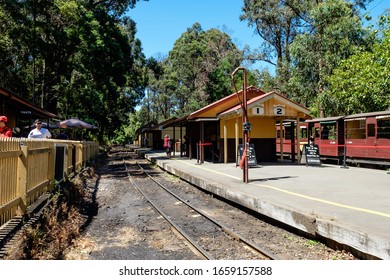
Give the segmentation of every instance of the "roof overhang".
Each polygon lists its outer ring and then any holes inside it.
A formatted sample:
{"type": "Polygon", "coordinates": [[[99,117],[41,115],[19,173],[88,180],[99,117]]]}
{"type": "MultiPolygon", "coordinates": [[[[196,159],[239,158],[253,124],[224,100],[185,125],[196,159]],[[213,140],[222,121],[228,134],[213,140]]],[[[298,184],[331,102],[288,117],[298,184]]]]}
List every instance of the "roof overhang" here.
{"type": "Polygon", "coordinates": [[[178,118],[175,120],[164,125],[163,124],[163,128],[171,127],[182,126],[186,124],[187,122],[188,124],[188,115],[185,115],[185,116],[178,118]]]}
{"type": "Polygon", "coordinates": [[[11,102],[15,103],[20,106],[24,107],[34,112],[34,114],[41,116],[41,117],[52,118],[56,117],[56,115],[41,108],[28,101],[9,90],[6,89],[2,87],[0,87],[0,95],[6,98],[7,99],[11,102]]]}
{"type": "Polygon", "coordinates": [[[198,118],[193,121],[198,122],[200,122],[205,121],[203,122],[214,121],[219,121],[219,118],[217,117],[213,118],[198,118]]]}

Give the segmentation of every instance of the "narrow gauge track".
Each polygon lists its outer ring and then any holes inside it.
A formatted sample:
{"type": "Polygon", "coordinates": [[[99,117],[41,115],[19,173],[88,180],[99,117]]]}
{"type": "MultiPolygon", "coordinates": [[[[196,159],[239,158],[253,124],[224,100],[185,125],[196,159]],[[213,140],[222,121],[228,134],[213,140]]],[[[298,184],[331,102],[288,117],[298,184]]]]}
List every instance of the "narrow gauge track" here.
{"type": "Polygon", "coordinates": [[[201,210],[192,205],[184,198],[182,198],[157,181],[152,174],[146,171],[129,152],[128,155],[131,160],[129,163],[123,156],[123,160],[128,177],[135,187],[156,210],[169,222],[176,232],[180,234],[200,256],[206,259],[243,259],[243,255],[247,259],[278,259],[265,249],[254,243],[237,233],[232,229],[216,220],[201,210]]]}

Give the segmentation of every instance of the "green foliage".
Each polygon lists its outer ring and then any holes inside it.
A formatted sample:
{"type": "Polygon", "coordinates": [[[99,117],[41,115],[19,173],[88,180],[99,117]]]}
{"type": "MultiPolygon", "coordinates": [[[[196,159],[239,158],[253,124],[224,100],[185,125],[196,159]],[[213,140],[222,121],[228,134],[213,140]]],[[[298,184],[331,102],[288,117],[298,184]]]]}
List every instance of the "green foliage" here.
{"type": "Polygon", "coordinates": [[[49,111],[57,114],[57,118],[63,119],[73,116],[90,122],[100,127],[99,140],[103,141],[119,127],[143,96],[146,83],[144,68],[144,58],[139,40],[135,38],[136,28],[135,22],[124,16],[124,12],[135,5],[138,0],[95,1],[73,0],[39,0],[31,1],[23,0],[21,1],[2,1],[0,8],[0,50],[2,54],[0,58],[0,74],[1,86],[9,89],[49,111]]]}
{"type": "Polygon", "coordinates": [[[152,59],[148,60],[148,86],[147,95],[143,102],[143,106],[141,110],[143,125],[151,121],[157,123],[166,120],[173,116],[181,117],[194,111],[232,92],[230,73],[242,62],[242,53],[233,43],[227,34],[216,29],[211,29],[205,32],[199,23],[195,23],[192,27],[188,28],[176,41],[167,58],[163,58],[158,61],[152,59]]]}
{"type": "MultiPolygon", "coordinates": [[[[227,34],[217,29],[203,30],[200,24],[196,23],[185,31],[176,41],[168,57],[145,59],[140,42],[136,37],[136,23],[125,16],[125,12],[136,5],[138,0],[93,1],[77,0],[24,0],[16,1],[4,0],[0,6],[0,85],[13,91],[32,102],[56,114],[61,119],[74,116],[94,124],[100,128],[98,137],[99,141],[129,142],[135,137],[134,133],[140,125],[152,122],[157,123],[174,116],[181,117],[233,92],[230,75],[245,59],[250,61],[263,60],[277,67],[275,77],[265,70],[247,71],[247,85],[259,85],[265,91],[277,90],[308,107],[318,116],[323,109],[326,115],[345,114],[364,111],[385,110],[389,108],[389,43],[388,18],[384,14],[379,18],[380,30],[363,29],[359,11],[369,0],[324,0],[320,1],[304,0],[244,0],[241,18],[260,36],[259,48],[239,50],[227,34]],[[137,114],[133,114],[135,108],[142,100],[142,108],[137,114]]],[[[242,78],[241,73],[235,79],[238,90],[242,88],[242,78]]]]}
{"type": "Polygon", "coordinates": [[[207,31],[203,31],[199,23],[195,23],[192,27],[187,29],[175,43],[173,48],[169,55],[168,59],[172,66],[172,71],[176,74],[177,80],[181,87],[177,89],[181,92],[177,95],[178,104],[182,105],[181,109],[183,114],[191,112],[230,93],[231,89],[229,75],[242,62],[242,54],[232,42],[230,37],[227,34],[216,29],[211,29],[207,31]]]}
{"type": "Polygon", "coordinates": [[[243,14],[239,18],[248,22],[248,26],[254,28],[255,32],[259,35],[262,40],[259,48],[247,52],[246,58],[253,61],[259,60],[264,61],[276,66],[277,76],[275,80],[277,88],[282,91],[285,84],[288,80],[289,76],[290,50],[290,46],[296,35],[300,33],[300,18],[297,12],[302,7],[297,4],[302,1],[259,0],[258,0],[244,0],[243,14]]]}
{"type": "Polygon", "coordinates": [[[310,29],[306,32],[297,36],[291,46],[291,58],[290,72],[291,76],[286,87],[286,91],[289,97],[294,99],[307,107],[311,107],[313,112],[318,114],[321,109],[325,110],[325,115],[333,114],[336,104],[332,98],[323,93],[329,86],[326,79],[331,75],[342,59],[346,59],[355,53],[360,49],[369,49],[372,43],[372,38],[370,33],[363,29],[361,22],[354,10],[354,6],[343,0],[327,0],[321,2],[313,7],[308,12],[310,29]]]}
{"type": "Polygon", "coordinates": [[[337,108],[337,114],[350,114],[364,112],[390,110],[390,28],[388,27],[381,42],[375,44],[372,51],[362,51],[341,62],[339,67],[335,70],[333,75],[329,79],[329,92],[339,105],[337,108]]]}
{"type": "Polygon", "coordinates": [[[119,129],[115,131],[115,137],[116,138],[112,139],[112,143],[119,144],[126,144],[130,143],[135,140],[136,140],[136,136],[137,130],[141,125],[140,116],[140,112],[135,112],[137,113],[129,113],[126,122],[123,123],[119,129]]]}
{"type": "Polygon", "coordinates": [[[360,18],[360,9],[364,8],[368,0],[347,1],[343,0],[329,0],[317,1],[305,0],[301,1],[257,0],[245,0],[241,20],[245,20],[263,40],[259,48],[245,51],[246,58],[250,60],[263,60],[276,66],[276,77],[272,78],[264,72],[260,72],[258,76],[261,84],[279,91],[298,102],[312,109],[313,114],[319,114],[321,109],[326,110],[325,114],[331,114],[336,108],[336,100],[325,92],[328,87],[328,78],[341,61],[362,50],[370,50],[374,40],[374,33],[363,28],[360,18]]]}
{"type": "Polygon", "coordinates": [[[252,78],[248,79],[248,84],[257,85],[263,90],[263,91],[268,92],[275,90],[277,86],[277,82],[275,78],[270,73],[267,69],[263,69],[265,70],[256,70],[252,72],[250,77],[254,78],[256,82],[252,81],[252,78]]]}

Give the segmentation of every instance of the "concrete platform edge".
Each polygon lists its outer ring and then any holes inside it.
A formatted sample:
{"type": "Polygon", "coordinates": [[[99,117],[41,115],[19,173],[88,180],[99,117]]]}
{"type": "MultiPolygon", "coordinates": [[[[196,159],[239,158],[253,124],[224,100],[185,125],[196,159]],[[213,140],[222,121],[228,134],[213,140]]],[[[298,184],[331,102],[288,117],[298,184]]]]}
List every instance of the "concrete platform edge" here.
{"type": "Polygon", "coordinates": [[[213,193],[225,199],[236,203],[263,215],[302,231],[310,235],[319,237],[331,243],[335,243],[342,246],[346,246],[357,255],[365,259],[390,259],[390,242],[378,236],[358,231],[345,227],[334,222],[317,218],[313,216],[266,201],[260,199],[240,192],[236,190],[231,190],[217,182],[210,182],[202,178],[193,176],[186,170],[174,167],[167,162],[158,158],[153,152],[149,153],[144,150],[136,150],[137,153],[141,154],[148,160],[154,163],[166,171],[211,193],[213,193]]]}

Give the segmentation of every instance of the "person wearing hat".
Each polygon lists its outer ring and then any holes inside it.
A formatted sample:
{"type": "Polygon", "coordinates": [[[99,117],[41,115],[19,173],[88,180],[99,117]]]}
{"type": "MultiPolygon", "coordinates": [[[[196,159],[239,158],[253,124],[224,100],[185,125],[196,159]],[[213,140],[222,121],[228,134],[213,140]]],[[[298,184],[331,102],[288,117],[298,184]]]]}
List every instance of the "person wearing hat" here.
{"type": "Polygon", "coordinates": [[[42,120],[38,119],[36,120],[35,121],[35,128],[29,132],[31,133],[28,134],[28,138],[51,138],[52,136],[48,129],[42,127],[42,120]]]}
{"type": "Polygon", "coordinates": [[[12,137],[12,130],[8,127],[6,125],[7,121],[8,123],[8,118],[5,116],[0,116],[0,138],[7,137],[12,137]]]}

